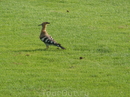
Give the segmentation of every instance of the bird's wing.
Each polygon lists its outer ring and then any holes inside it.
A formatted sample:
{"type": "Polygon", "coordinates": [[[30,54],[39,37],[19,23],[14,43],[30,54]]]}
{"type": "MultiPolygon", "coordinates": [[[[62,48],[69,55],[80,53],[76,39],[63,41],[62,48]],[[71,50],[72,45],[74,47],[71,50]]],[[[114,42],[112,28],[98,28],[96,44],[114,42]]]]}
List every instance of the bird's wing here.
{"type": "Polygon", "coordinates": [[[50,36],[44,36],[44,37],[40,39],[46,44],[50,44],[51,45],[56,44],[56,43],[52,37],[50,36]]]}

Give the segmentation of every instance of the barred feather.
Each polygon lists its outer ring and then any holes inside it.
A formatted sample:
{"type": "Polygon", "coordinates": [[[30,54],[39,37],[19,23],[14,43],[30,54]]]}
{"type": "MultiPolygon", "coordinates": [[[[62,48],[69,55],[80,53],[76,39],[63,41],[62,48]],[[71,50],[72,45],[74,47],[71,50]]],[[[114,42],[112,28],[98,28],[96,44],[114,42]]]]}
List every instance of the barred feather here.
{"type": "Polygon", "coordinates": [[[42,41],[47,45],[54,45],[63,49],[66,49],[60,45],[62,44],[60,44],[55,42],[52,37],[49,37],[45,36],[41,38],[41,42],[42,41]]]}

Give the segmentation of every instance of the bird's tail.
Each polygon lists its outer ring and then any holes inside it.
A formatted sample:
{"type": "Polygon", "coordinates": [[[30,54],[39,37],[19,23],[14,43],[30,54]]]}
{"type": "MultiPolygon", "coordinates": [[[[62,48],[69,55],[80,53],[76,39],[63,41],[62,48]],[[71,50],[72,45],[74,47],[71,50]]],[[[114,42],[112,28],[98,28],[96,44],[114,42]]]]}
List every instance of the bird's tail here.
{"type": "Polygon", "coordinates": [[[61,49],[66,49],[62,46],[60,46],[61,49]]]}
{"type": "Polygon", "coordinates": [[[62,49],[66,49],[62,46],[60,46],[62,45],[58,43],[56,46],[60,47],[62,49]]]}

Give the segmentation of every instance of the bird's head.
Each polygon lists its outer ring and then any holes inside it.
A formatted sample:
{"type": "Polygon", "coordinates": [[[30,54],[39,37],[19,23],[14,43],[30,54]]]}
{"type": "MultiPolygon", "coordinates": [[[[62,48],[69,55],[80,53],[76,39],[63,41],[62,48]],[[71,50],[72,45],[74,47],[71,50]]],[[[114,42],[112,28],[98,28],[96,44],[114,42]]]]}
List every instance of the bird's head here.
{"type": "Polygon", "coordinates": [[[39,26],[41,26],[46,25],[51,23],[49,22],[43,22],[44,23],[37,25],[39,26]]]}

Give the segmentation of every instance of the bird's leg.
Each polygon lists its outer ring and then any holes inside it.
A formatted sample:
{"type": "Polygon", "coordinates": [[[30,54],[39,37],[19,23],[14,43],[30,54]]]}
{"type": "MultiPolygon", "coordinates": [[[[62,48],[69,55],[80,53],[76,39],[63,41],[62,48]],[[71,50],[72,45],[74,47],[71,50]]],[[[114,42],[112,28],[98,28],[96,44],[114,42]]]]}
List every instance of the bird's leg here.
{"type": "Polygon", "coordinates": [[[49,45],[46,45],[46,49],[50,48],[49,47],[49,45]]]}

